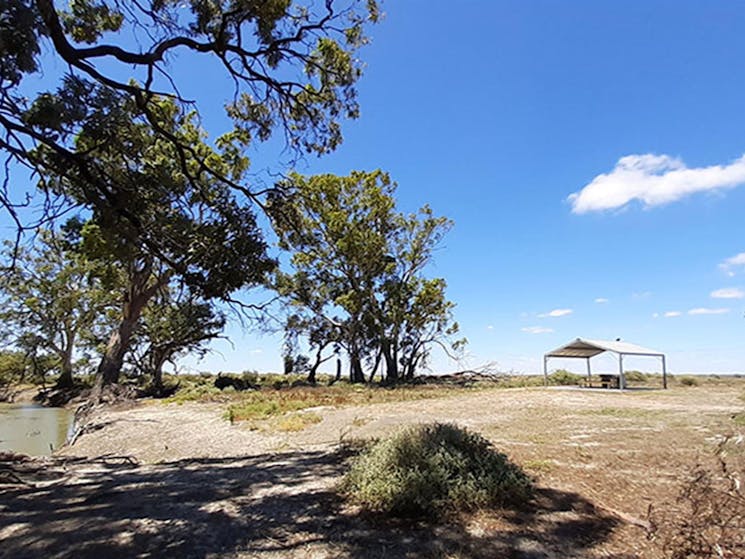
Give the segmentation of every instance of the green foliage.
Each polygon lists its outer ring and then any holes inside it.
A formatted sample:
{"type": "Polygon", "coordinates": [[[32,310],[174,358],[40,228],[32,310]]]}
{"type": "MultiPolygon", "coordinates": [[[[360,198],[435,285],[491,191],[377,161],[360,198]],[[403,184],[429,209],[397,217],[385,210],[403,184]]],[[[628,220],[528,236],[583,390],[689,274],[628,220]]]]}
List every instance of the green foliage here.
{"type": "Polygon", "coordinates": [[[582,384],[584,377],[581,375],[572,373],[564,369],[559,369],[548,376],[550,384],[565,386],[582,384]]]}
{"type": "Polygon", "coordinates": [[[394,382],[401,376],[412,377],[415,371],[426,364],[431,346],[460,348],[465,340],[451,341],[459,329],[452,316],[453,303],[445,298],[446,281],[442,278],[426,279],[422,271],[431,260],[432,254],[452,224],[447,218],[435,217],[427,206],[410,215],[395,212],[395,186],[387,174],[379,170],[371,172],[354,171],[348,176],[321,175],[310,177],[291,175],[270,199],[270,211],[281,247],[292,252],[291,271],[276,276],[275,288],[288,302],[289,311],[286,326],[290,346],[296,345],[294,338],[305,336],[316,353],[316,364],[320,360],[322,350],[329,345],[346,352],[350,360],[351,378],[354,382],[363,380],[362,363],[384,362],[387,379],[394,382]]]}
{"type": "MultiPolygon", "coordinates": [[[[182,209],[169,193],[175,182],[218,182],[251,204],[261,199],[241,176],[248,166],[247,150],[255,140],[266,141],[279,129],[292,148],[320,154],[330,152],[341,143],[341,120],[358,116],[356,84],[363,65],[355,53],[367,40],[364,29],[380,15],[374,1],[335,5],[333,0],[321,6],[311,0],[272,0],[244,2],[218,2],[213,0],[130,2],[99,0],[70,0],[65,7],[51,1],[0,0],[0,96],[8,101],[0,127],[3,147],[20,166],[30,166],[40,177],[63,176],[71,180],[48,184],[45,179],[39,184],[45,194],[55,192],[71,203],[81,203],[99,215],[118,221],[122,238],[133,229],[144,250],[155,257],[175,252],[174,241],[183,242],[182,230],[163,231],[151,217],[140,215],[140,198],[159,199],[166,214],[182,209]],[[170,74],[176,50],[185,65],[192,56],[212,57],[237,90],[225,110],[235,126],[214,143],[218,150],[206,149],[199,137],[173,127],[170,122],[188,120],[200,104],[182,97],[176,71],[170,74]],[[154,139],[150,147],[161,154],[146,181],[139,177],[138,167],[121,166],[122,160],[137,161],[143,136],[154,139]],[[24,78],[43,73],[44,82],[56,85],[28,100],[36,84],[22,84],[24,78]],[[120,154],[117,172],[104,159],[120,154]],[[42,59],[40,45],[44,41],[49,46],[42,59]]],[[[176,252],[194,259],[214,274],[218,270],[205,243],[194,242],[176,252]]],[[[189,201],[220,206],[220,197],[203,190],[189,201]]],[[[211,228],[216,243],[233,238],[218,219],[211,228]]],[[[234,209],[228,222],[247,219],[234,209]]],[[[107,228],[117,231],[117,225],[104,220],[107,228]]],[[[11,209],[11,202],[3,197],[2,204],[11,209]]],[[[50,214],[60,206],[51,203],[50,214]]]]}
{"type": "Polygon", "coordinates": [[[0,385],[14,385],[26,383],[33,384],[42,384],[46,382],[56,380],[49,375],[55,371],[60,372],[60,361],[54,355],[30,351],[0,350],[0,385]]]}
{"type": "Polygon", "coordinates": [[[203,376],[195,375],[179,375],[178,377],[170,375],[164,375],[163,383],[167,386],[172,386],[177,385],[178,387],[175,393],[164,401],[168,402],[180,404],[193,401],[210,401],[221,398],[222,392],[214,386],[214,376],[210,375],[203,376]]]}
{"type": "Polygon", "coordinates": [[[437,423],[410,427],[376,443],[357,457],[353,462],[340,487],[351,501],[370,511],[405,517],[430,517],[479,508],[525,504],[532,497],[532,480],[503,454],[495,451],[490,443],[481,436],[454,425],[437,423]]]}
{"type": "Polygon", "coordinates": [[[677,379],[679,383],[683,386],[690,387],[695,387],[700,385],[700,380],[693,376],[682,376],[677,379]]]}
{"type": "Polygon", "coordinates": [[[133,345],[133,352],[138,369],[142,372],[153,377],[156,388],[162,385],[162,369],[167,362],[174,364],[179,357],[189,354],[201,357],[207,353],[206,343],[219,336],[225,326],[225,317],[214,309],[210,303],[201,300],[188,291],[179,290],[176,286],[165,286],[143,311],[141,324],[137,331],[133,345]]]}
{"type": "Polygon", "coordinates": [[[6,81],[15,87],[20,82],[24,74],[35,72],[38,68],[37,58],[40,54],[39,37],[45,35],[45,31],[41,19],[32,2],[21,0],[0,0],[0,83],[6,81]]]}
{"type": "Polygon", "coordinates": [[[17,383],[24,379],[27,373],[28,365],[26,357],[22,352],[4,350],[0,352],[0,385],[11,384],[17,383]]]}
{"type": "MultiPolygon", "coordinates": [[[[379,17],[375,2],[353,3],[338,10],[330,1],[322,7],[303,0],[273,0],[258,2],[216,2],[212,0],[136,2],[112,2],[105,0],[70,0],[65,8],[48,1],[0,0],[0,97],[9,101],[0,123],[0,147],[11,156],[4,172],[19,167],[32,168],[45,199],[43,218],[53,218],[72,206],[84,206],[90,219],[83,231],[89,258],[119,263],[126,281],[119,291],[126,302],[119,325],[99,368],[103,382],[116,382],[142,309],[157,291],[176,279],[202,300],[228,299],[235,290],[261,284],[273,266],[253,210],[263,207],[265,192],[248,184],[248,152],[255,140],[266,141],[279,128],[292,148],[322,154],[333,150],[341,141],[340,120],[358,116],[355,85],[363,67],[355,53],[367,40],[363,29],[379,17]],[[184,99],[166,61],[177,48],[180,56],[212,56],[235,86],[235,96],[226,108],[234,128],[208,144],[206,132],[199,127],[198,103],[184,99]],[[35,95],[23,78],[42,71],[50,88],[35,95]],[[42,60],[40,43],[47,38],[48,51],[42,60]]],[[[0,202],[18,219],[11,191],[0,202]]]]}
{"type": "Polygon", "coordinates": [[[647,382],[650,376],[645,373],[635,370],[631,370],[629,371],[625,371],[624,374],[625,380],[628,382],[647,382]]]}
{"type": "Polygon", "coordinates": [[[104,32],[112,32],[119,31],[125,16],[120,12],[112,9],[103,2],[95,2],[88,0],[69,0],[69,11],[61,13],[62,24],[66,32],[70,34],[75,42],[91,44],[100,38],[104,32]]]}
{"type": "Polygon", "coordinates": [[[80,238],[68,230],[56,234],[44,229],[38,236],[36,246],[28,248],[6,243],[1,257],[9,265],[0,283],[0,337],[3,344],[24,350],[37,372],[51,367],[40,365],[45,357],[54,356],[55,366],[61,373],[58,384],[69,387],[73,380],[72,375],[75,356],[82,359],[95,349],[95,342],[101,331],[111,323],[109,313],[118,301],[105,284],[100,281],[101,266],[85,258],[80,249],[80,238]]]}

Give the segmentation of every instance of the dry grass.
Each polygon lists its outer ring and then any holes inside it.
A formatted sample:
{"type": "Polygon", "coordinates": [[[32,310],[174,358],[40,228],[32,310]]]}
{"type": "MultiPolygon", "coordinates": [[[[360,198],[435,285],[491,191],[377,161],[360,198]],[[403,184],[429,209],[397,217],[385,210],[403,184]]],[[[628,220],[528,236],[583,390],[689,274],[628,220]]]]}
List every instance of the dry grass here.
{"type": "Polygon", "coordinates": [[[386,387],[375,385],[350,385],[346,383],[330,386],[308,386],[276,389],[268,388],[249,392],[233,393],[227,412],[227,418],[232,422],[259,420],[305,409],[330,407],[335,408],[359,405],[402,402],[446,397],[470,393],[496,387],[490,386],[468,387],[447,387],[432,385],[402,385],[394,387],[386,387]]]}
{"type": "MultiPolygon", "coordinates": [[[[440,525],[417,533],[414,526],[366,525],[371,537],[358,549],[345,547],[353,530],[344,531],[342,543],[329,538],[328,526],[344,522],[344,511],[309,508],[306,517],[319,519],[308,539],[315,542],[312,552],[318,557],[439,557],[458,556],[473,558],[520,556],[662,559],[671,556],[661,548],[661,537],[650,540],[644,527],[650,505],[675,504],[696,466],[710,462],[723,436],[745,435],[745,379],[702,377],[698,386],[690,387],[671,382],[671,390],[598,390],[525,388],[498,390],[445,386],[419,386],[395,388],[341,386],[285,389],[235,393],[216,404],[161,405],[143,406],[98,418],[103,427],[81,437],[72,450],[81,455],[128,453],[147,461],[168,463],[200,456],[212,463],[213,457],[257,456],[256,475],[270,475],[262,470],[266,456],[278,456],[279,462],[288,460],[292,451],[305,453],[336,448],[341,438],[369,440],[385,436],[403,426],[433,421],[456,423],[482,435],[537,479],[537,510],[518,518],[492,513],[465,518],[465,528],[448,539],[440,525]],[[222,416],[225,407],[253,402],[261,429],[251,430],[242,422],[230,425],[222,416]],[[323,419],[298,430],[279,431],[277,423],[302,414],[313,414],[323,419]]],[[[280,525],[289,534],[308,527],[297,513],[297,498],[306,497],[316,508],[318,500],[300,479],[330,487],[339,479],[312,461],[271,488],[288,492],[286,520],[280,525]]],[[[222,504],[225,500],[245,517],[245,493],[218,496],[222,504]]],[[[260,557],[308,557],[311,553],[302,546],[284,556],[257,552],[260,557]]],[[[278,518],[256,505],[252,515],[278,518]]],[[[267,543],[256,530],[252,550],[267,543]]],[[[367,520],[354,517],[355,530],[367,520]]]]}
{"type": "Polygon", "coordinates": [[[280,418],[279,418],[276,424],[276,430],[284,432],[296,432],[301,431],[311,425],[316,424],[321,422],[323,418],[318,414],[311,412],[289,414],[280,418]]]}

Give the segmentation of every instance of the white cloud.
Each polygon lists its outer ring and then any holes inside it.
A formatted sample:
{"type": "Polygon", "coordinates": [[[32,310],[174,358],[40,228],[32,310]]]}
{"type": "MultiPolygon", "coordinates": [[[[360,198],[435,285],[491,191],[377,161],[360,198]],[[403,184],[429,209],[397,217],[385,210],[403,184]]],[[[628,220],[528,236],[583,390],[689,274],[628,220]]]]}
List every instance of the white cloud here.
{"type": "Polygon", "coordinates": [[[573,309],[554,309],[549,312],[540,314],[537,316],[541,318],[552,317],[560,317],[568,315],[573,313],[573,309]]]}
{"type": "Polygon", "coordinates": [[[731,269],[735,268],[744,267],[745,265],[745,251],[729,258],[720,263],[719,267],[729,275],[730,277],[735,275],[735,272],[731,269]]]}
{"type": "Polygon", "coordinates": [[[695,308],[689,310],[688,313],[690,315],[716,315],[729,313],[731,309],[725,308],[695,308]]]}
{"type": "Polygon", "coordinates": [[[524,333],[525,332],[532,334],[536,334],[551,333],[555,331],[551,328],[549,328],[538,326],[533,326],[531,327],[525,327],[521,329],[524,333]]]}
{"type": "Polygon", "coordinates": [[[673,317],[678,317],[682,315],[683,314],[679,311],[668,311],[663,314],[663,316],[668,318],[673,317]]]}
{"type": "Polygon", "coordinates": [[[632,293],[631,298],[634,300],[641,300],[650,298],[652,296],[652,292],[650,291],[646,291],[642,292],[636,292],[632,293]]]}
{"type": "Polygon", "coordinates": [[[660,316],[659,313],[656,312],[652,314],[653,319],[654,318],[658,318],[660,316]]]}
{"type": "Polygon", "coordinates": [[[745,183],[745,155],[728,165],[713,165],[708,167],[688,168],[681,159],[666,155],[644,154],[636,154],[622,157],[610,173],[598,175],[578,192],[571,194],[568,199],[572,206],[572,211],[577,214],[622,208],[635,199],[640,201],[647,207],[662,205],[676,201],[684,197],[698,192],[713,191],[735,187],[745,183]]]}
{"type": "Polygon", "coordinates": [[[608,303],[609,301],[609,299],[601,297],[594,299],[594,302],[600,304],[608,303]]]}
{"type": "Polygon", "coordinates": [[[493,325],[489,325],[485,328],[488,330],[493,330],[494,328],[494,326],[493,325]]]}
{"type": "Polygon", "coordinates": [[[740,299],[745,298],[745,292],[738,288],[722,288],[711,292],[710,296],[713,298],[724,299],[740,299]]]}

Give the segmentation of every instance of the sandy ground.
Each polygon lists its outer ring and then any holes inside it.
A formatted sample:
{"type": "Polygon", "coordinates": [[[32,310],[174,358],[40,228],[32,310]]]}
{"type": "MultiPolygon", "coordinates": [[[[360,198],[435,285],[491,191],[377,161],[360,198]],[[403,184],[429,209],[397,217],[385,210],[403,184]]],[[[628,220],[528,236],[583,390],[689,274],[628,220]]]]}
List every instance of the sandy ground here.
{"type": "Polygon", "coordinates": [[[583,557],[661,557],[660,551],[646,538],[645,519],[650,506],[674,498],[693,463],[709,456],[718,439],[738,429],[731,417],[745,407],[741,399],[745,386],[716,384],[668,390],[607,391],[570,389],[517,389],[468,392],[447,398],[340,408],[315,408],[322,421],[299,432],[278,432],[269,424],[230,424],[224,417],[224,406],[213,404],[161,404],[148,402],[124,409],[108,409],[95,415],[89,431],[48,463],[43,473],[27,472],[33,486],[0,486],[0,557],[140,557],[518,557],[522,558],[583,557]],[[535,504],[525,511],[477,514],[455,523],[415,523],[368,518],[340,502],[333,489],[344,469],[339,444],[356,438],[381,436],[402,425],[430,421],[454,422],[480,432],[536,477],[540,489],[535,504]]]}

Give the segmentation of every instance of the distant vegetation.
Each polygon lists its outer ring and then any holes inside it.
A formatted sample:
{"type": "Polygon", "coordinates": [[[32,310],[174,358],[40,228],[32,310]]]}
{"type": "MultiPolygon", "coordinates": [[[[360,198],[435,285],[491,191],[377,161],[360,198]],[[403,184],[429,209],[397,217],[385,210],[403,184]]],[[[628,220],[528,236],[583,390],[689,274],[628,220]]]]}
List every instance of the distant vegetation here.
{"type": "Polygon", "coordinates": [[[549,374],[548,379],[550,384],[563,386],[570,385],[578,385],[582,383],[585,377],[581,375],[573,373],[563,369],[561,369],[549,374]]]}

